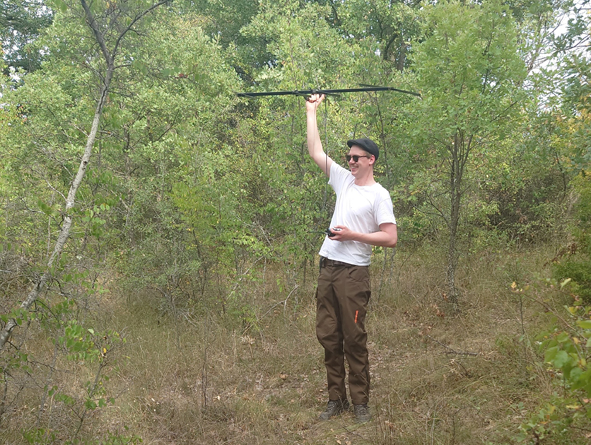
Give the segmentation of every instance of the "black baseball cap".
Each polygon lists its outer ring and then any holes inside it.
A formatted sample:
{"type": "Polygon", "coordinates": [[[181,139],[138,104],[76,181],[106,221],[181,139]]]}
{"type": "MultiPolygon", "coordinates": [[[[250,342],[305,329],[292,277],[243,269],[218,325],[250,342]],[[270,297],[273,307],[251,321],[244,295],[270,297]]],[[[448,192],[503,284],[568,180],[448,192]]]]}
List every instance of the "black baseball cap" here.
{"type": "Polygon", "coordinates": [[[377,162],[379,155],[379,149],[376,143],[372,140],[368,138],[361,138],[359,139],[351,140],[347,141],[347,145],[351,148],[354,144],[355,145],[360,147],[367,152],[375,156],[377,162]]]}

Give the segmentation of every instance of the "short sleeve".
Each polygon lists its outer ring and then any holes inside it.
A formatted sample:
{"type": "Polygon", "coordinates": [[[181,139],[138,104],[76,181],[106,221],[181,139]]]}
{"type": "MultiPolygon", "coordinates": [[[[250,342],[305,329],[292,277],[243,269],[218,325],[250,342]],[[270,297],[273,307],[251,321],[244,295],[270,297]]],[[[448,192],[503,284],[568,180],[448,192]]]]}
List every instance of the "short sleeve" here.
{"type": "Polygon", "coordinates": [[[383,189],[382,194],[381,192],[378,201],[377,199],[376,217],[376,221],[378,226],[385,223],[391,223],[396,224],[396,220],[394,214],[392,201],[390,195],[386,189],[383,189]]]}

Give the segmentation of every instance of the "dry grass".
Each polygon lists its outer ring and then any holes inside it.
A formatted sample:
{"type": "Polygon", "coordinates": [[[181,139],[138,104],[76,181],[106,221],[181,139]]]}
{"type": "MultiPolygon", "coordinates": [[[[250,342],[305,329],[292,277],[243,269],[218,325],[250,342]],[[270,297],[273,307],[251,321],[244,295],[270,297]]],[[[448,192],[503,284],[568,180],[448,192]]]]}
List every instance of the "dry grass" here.
{"type": "MultiPolygon", "coordinates": [[[[553,254],[540,248],[536,252],[490,253],[465,259],[458,281],[463,292],[460,314],[449,316],[450,308],[443,291],[443,262],[436,253],[405,255],[399,251],[387,287],[372,301],[368,324],[372,370],[372,422],[358,427],[350,413],[321,424],[316,417],[327,401],[322,351],[314,334],[315,310],[313,282],[286,299],[291,290],[279,290],[273,277],[251,288],[244,287],[243,301],[253,310],[249,319],[215,313],[186,313],[178,319],[160,314],[153,296],[145,294],[121,297],[114,292],[102,303],[102,316],[95,322],[124,333],[128,341],[116,351],[117,364],[107,368],[109,394],[116,397],[116,403],[95,411],[85,422],[82,434],[86,441],[103,437],[106,431],[128,437],[135,433],[146,444],[510,444],[515,443],[519,424],[524,421],[527,409],[535,409],[550,389],[535,351],[530,345],[532,336],[549,323],[537,303],[510,290],[513,280],[521,284],[543,269],[542,265],[553,254]]],[[[31,425],[35,415],[33,389],[26,396],[30,408],[11,413],[10,426],[31,425]]],[[[83,387],[82,381],[92,375],[92,369],[83,374],[70,365],[71,372],[54,376],[63,383],[75,375],[72,386],[83,387]]],[[[548,289],[539,289],[536,298],[556,299],[555,304],[560,307],[560,295],[548,289]]],[[[5,443],[22,443],[18,433],[3,431],[5,443]]],[[[380,281],[381,264],[374,265],[374,282],[380,281]]]]}

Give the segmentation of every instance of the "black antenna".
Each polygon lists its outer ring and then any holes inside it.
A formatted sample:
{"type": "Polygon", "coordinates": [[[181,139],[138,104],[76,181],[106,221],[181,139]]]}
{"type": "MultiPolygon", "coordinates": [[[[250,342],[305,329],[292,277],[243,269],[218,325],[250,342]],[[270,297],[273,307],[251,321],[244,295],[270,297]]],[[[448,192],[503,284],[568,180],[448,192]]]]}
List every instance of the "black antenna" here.
{"type": "Polygon", "coordinates": [[[281,96],[288,95],[305,96],[307,97],[313,94],[317,94],[332,95],[344,93],[366,92],[373,91],[392,91],[421,97],[420,93],[400,89],[391,87],[360,85],[360,88],[330,89],[319,89],[301,90],[285,91],[263,92],[256,92],[248,93],[250,92],[236,93],[238,97],[246,97],[251,98],[265,96],[281,96]]]}

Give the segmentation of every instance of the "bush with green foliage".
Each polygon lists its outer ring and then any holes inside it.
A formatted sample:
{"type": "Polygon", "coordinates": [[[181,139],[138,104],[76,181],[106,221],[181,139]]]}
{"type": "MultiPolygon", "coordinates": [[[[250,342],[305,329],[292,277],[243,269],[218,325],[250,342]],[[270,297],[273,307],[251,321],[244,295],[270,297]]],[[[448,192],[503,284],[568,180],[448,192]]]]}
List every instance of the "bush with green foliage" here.
{"type": "MultiPolygon", "coordinates": [[[[540,348],[544,355],[544,360],[554,388],[553,394],[549,401],[525,423],[521,425],[521,440],[530,443],[540,443],[539,441],[550,436],[561,443],[567,443],[583,431],[588,431],[591,426],[591,368],[589,364],[591,360],[591,306],[584,306],[581,298],[575,297],[574,304],[568,307],[568,319],[557,316],[563,327],[557,327],[540,335],[540,348]]],[[[560,285],[564,288],[569,282],[565,281],[560,285]]]]}
{"type": "Polygon", "coordinates": [[[574,287],[573,291],[587,303],[591,303],[591,178],[584,171],[572,181],[579,194],[579,198],[576,207],[576,223],[573,231],[574,243],[571,243],[568,251],[563,252],[568,254],[558,261],[554,268],[554,274],[555,278],[561,281],[567,279],[571,279],[574,287]]]}

